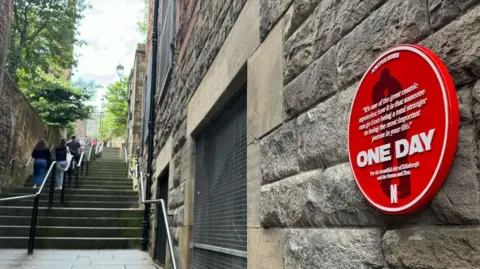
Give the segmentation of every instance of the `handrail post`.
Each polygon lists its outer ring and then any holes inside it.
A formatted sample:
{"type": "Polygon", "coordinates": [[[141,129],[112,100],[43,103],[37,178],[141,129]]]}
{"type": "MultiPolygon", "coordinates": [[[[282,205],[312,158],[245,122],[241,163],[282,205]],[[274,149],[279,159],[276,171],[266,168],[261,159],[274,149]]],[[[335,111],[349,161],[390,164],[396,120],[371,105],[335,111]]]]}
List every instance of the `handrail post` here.
{"type": "Polygon", "coordinates": [[[77,168],[74,170],[76,170],[76,174],[75,187],[76,189],[78,186],[79,172],[79,167],[75,167],[77,168]]]}
{"type": "MultiPolygon", "coordinates": [[[[62,184],[61,196],[60,201],[61,199],[61,205],[63,206],[65,203],[65,185],[67,184],[65,184],[67,172],[66,170],[64,173],[62,184]]],[[[68,171],[68,168],[67,169],[68,171]]]]}
{"type": "MultiPolygon", "coordinates": [[[[55,184],[56,165],[57,164],[54,164],[52,170],[50,185],[49,195],[48,206],[49,209],[52,209],[53,205],[54,196],[55,184]]],[[[44,179],[47,180],[49,179],[44,179]]]]}
{"type": "MultiPolygon", "coordinates": [[[[72,183],[72,170],[73,168],[71,164],[68,170],[69,177],[68,182],[68,186],[71,187],[72,183]]],[[[72,161],[73,163],[73,160],[72,161]]]]}
{"type": "Polygon", "coordinates": [[[177,269],[175,257],[174,252],[171,235],[170,232],[170,228],[168,224],[168,218],[167,216],[165,203],[163,199],[160,199],[163,215],[165,225],[165,229],[167,234],[168,243],[171,255],[172,261],[173,269],[177,269]]]}
{"type": "Polygon", "coordinates": [[[32,212],[31,224],[29,236],[28,250],[28,254],[33,254],[35,239],[36,227],[38,212],[38,208],[40,195],[36,195],[38,196],[35,196],[34,201],[32,212]]]}

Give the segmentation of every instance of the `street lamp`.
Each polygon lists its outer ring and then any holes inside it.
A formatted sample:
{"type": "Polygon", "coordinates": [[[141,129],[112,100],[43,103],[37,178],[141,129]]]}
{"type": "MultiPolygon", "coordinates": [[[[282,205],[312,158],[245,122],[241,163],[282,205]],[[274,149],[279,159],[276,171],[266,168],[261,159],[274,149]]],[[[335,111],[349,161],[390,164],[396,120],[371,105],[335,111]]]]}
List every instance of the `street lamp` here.
{"type": "Polygon", "coordinates": [[[123,77],[124,71],[124,66],[120,65],[122,64],[120,62],[116,69],[117,73],[117,74],[119,77],[123,77]]]}

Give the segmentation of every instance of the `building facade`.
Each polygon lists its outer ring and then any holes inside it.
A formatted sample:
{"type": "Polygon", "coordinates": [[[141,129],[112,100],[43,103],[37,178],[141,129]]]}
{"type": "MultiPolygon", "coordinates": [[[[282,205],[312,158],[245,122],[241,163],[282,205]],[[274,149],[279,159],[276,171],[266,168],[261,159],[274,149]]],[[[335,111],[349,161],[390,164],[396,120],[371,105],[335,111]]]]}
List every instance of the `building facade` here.
{"type": "MultiPolygon", "coordinates": [[[[162,2],[159,13],[165,15],[165,7],[175,8],[174,17],[160,16],[159,37],[167,23],[175,22],[170,83],[156,85],[155,134],[152,197],[167,199],[176,259],[181,269],[247,268],[251,269],[362,268],[409,269],[480,268],[480,189],[478,147],[480,82],[480,1],[452,1],[380,0],[364,1],[240,0],[222,1],[176,0],[162,2]],[[427,206],[413,214],[394,216],[381,213],[367,203],[357,186],[350,167],[347,151],[348,118],[353,97],[362,75],[382,52],[396,44],[418,44],[432,49],[445,63],[453,78],[460,107],[460,129],[456,154],[450,171],[441,189],[427,206]]],[[[149,250],[158,262],[169,269],[169,255],[159,207],[152,209],[149,250]]]]}
{"type": "Polygon", "coordinates": [[[135,56],[134,64],[129,78],[128,101],[128,109],[127,133],[126,143],[128,155],[134,154],[136,149],[140,146],[142,122],[142,116],[143,96],[146,67],[146,57],[145,44],[138,44],[135,56]]]}

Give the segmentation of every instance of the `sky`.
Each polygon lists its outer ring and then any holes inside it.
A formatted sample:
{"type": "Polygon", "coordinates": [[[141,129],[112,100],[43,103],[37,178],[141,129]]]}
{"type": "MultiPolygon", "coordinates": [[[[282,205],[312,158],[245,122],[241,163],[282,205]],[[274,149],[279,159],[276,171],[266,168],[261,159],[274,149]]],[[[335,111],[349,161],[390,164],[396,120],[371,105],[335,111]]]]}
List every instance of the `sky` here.
{"type": "Polygon", "coordinates": [[[137,22],[140,21],[143,13],[143,5],[141,0],[90,0],[92,8],[86,11],[79,27],[79,38],[88,44],[79,47],[75,47],[75,52],[78,56],[78,65],[73,71],[73,81],[80,79],[88,81],[93,81],[102,88],[97,89],[97,94],[92,103],[100,108],[101,101],[101,97],[105,94],[107,86],[119,79],[116,69],[120,62],[124,67],[124,76],[128,76],[133,65],[135,51],[138,43],[144,42],[142,35],[137,29],[137,22]]]}

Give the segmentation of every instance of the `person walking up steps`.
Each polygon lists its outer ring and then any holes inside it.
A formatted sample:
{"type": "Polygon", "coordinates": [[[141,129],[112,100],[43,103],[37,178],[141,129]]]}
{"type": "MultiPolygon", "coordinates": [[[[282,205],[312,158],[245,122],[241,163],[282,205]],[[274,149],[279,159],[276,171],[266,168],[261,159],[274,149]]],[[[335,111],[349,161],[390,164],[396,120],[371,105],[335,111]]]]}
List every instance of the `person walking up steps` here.
{"type": "Polygon", "coordinates": [[[33,188],[37,188],[43,183],[46,174],[47,168],[50,164],[51,155],[47,145],[47,143],[44,139],[40,139],[37,143],[32,153],[32,158],[35,159],[33,167],[33,179],[34,183],[33,188]]]}
{"type": "Polygon", "coordinates": [[[63,180],[64,174],[64,172],[67,166],[67,155],[66,140],[62,138],[58,147],[56,147],[55,152],[56,159],[57,163],[56,178],[56,189],[62,189],[63,180]]]}
{"type": "Polygon", "coordinates": [[[71,139],[67,144],[66,146],[68,147],[70,152],[75,160],[76,164],[78,164],[80,160],[80,150],[81,146],[77,139],[75,135],[73,135],[72,134],[71,139]]]}

